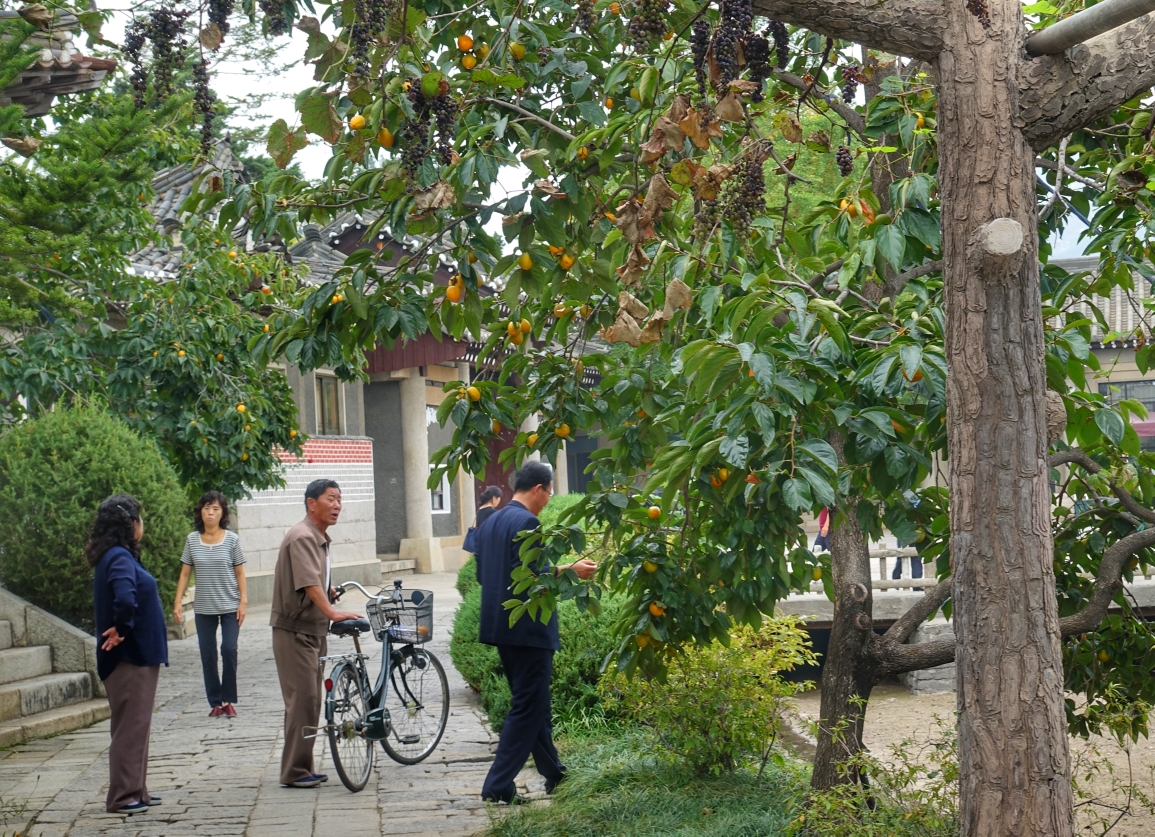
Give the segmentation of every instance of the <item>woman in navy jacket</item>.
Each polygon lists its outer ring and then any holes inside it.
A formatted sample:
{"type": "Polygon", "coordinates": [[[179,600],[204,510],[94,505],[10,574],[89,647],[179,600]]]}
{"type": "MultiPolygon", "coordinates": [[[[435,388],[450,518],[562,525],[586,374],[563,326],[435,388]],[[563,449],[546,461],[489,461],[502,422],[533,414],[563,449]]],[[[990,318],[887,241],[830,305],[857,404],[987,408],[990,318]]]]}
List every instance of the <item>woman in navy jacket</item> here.
{"type": "Polygon", "coordinates": [[[146,811],[162,801],[148,792],[146,779],[151,721],[161,663],[168,666],[166,626],[156,581],[141,564],[139,542],[143,535],[141,504],[131,495],[119,494],[106,499],[99,508],[85,550],[88,563],[94,570],[94,595],[98,673],[103,682],[111,710],[110,780],[105,809],[111,813],[133,813],[146,811]]]}

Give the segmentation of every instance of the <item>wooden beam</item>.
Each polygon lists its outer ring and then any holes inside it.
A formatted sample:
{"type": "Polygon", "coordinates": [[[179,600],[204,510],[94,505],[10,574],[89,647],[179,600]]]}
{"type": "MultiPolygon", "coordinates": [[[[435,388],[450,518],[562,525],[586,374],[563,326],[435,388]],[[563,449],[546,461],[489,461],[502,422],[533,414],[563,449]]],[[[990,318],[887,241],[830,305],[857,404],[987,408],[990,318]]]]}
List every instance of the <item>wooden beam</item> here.
{"type": "Polygon", "coordinates": [[[1026,51],[1032,56],[1057,55],[1078,44],[1131,22],[1155,10],[1155,0],[1106,0],[1032,34],[1026,39],[1026,51]]]}

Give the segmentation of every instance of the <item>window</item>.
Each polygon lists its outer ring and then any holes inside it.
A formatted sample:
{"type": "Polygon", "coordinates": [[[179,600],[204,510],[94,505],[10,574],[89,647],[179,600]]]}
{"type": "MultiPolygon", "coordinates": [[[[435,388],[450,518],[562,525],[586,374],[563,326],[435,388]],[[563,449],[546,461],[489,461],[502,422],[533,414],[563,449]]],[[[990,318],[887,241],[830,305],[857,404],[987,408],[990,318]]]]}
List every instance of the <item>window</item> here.
{"type": "Polygon", "coordinates": [[[317,414],[317,435],[343,435],[344,431],[340,405],[340,384],[336,377],[317,375],[316,380],[317,414]]]}
{"type": "MultiPolygon", "coordinates": [[[[440,483],[435,487],[430,490],[431,496],[431,509],[433,514],[449,514],[452,512],[451,503],[451,494],[450,485],[447,475],[443,474],[440,483]]],[[[430,463],[430,472],[435,467],[430,463]]]]}
{"type": "Polygon", "coordinates": [[[1105,397],[1111,405],[1125,399],[1134,399],[1143,404],[1149,412],[1155,413],[1155,380],[1147,380],[1145,381],[1135,381],[1099,384],[1099,393],[1105,397]]]}

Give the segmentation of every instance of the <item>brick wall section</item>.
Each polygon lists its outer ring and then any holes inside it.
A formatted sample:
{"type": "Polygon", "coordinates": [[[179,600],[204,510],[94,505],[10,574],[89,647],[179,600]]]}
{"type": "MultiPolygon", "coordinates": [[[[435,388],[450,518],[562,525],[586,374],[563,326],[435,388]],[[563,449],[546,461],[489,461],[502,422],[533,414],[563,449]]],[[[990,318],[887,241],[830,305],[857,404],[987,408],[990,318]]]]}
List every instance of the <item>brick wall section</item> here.
{"type": "Polygon", "coordinates": [[[334,565],[368,563],[377,560],[376,537],[374,516],[375,504],[372,440],[362,437],[315,437],[306,441],[301,459],[284,451],[278,454],[285,463],[285,488],[254,492],[252,498],[237,503],[237,527],[248,562],[248,573],[272,572],[285,531],[305,516],[304,493],[309,482],[321,478],[332,479],[339,483],[342,492],[343,508],[339,522],[328,531],[332,540],[331,552],[334,565]]]}

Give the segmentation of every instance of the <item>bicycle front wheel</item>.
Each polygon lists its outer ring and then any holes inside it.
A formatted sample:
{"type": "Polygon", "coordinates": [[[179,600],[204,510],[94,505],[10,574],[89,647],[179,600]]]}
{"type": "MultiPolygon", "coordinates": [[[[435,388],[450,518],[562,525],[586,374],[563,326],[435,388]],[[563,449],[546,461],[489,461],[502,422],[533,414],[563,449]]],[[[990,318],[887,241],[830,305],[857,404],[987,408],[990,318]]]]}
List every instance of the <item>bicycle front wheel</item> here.
{"type": "Polygon", "coordinates": [[[443,666],[434,655],[420,648],[408,647],[394,651],[389,681],[385,686],[384,704],[389,713],[390,727],[381,744],[391,758],[402,764],[415,764],[427,758],[440,741],[446,726],[449,709],[448,685],[443,666]]]}
{"type": "Polygon", "coordinates": [[[372,742],[364,737],[365,721],[368,702],[361,678],[357,670],[351,665],[342,665],[333,673],[331,690],[327,699],[328,736],[335,769],[343,784],[352,792],[358,792],[366,786],[372,767],[374,755],[372,742]]]}

